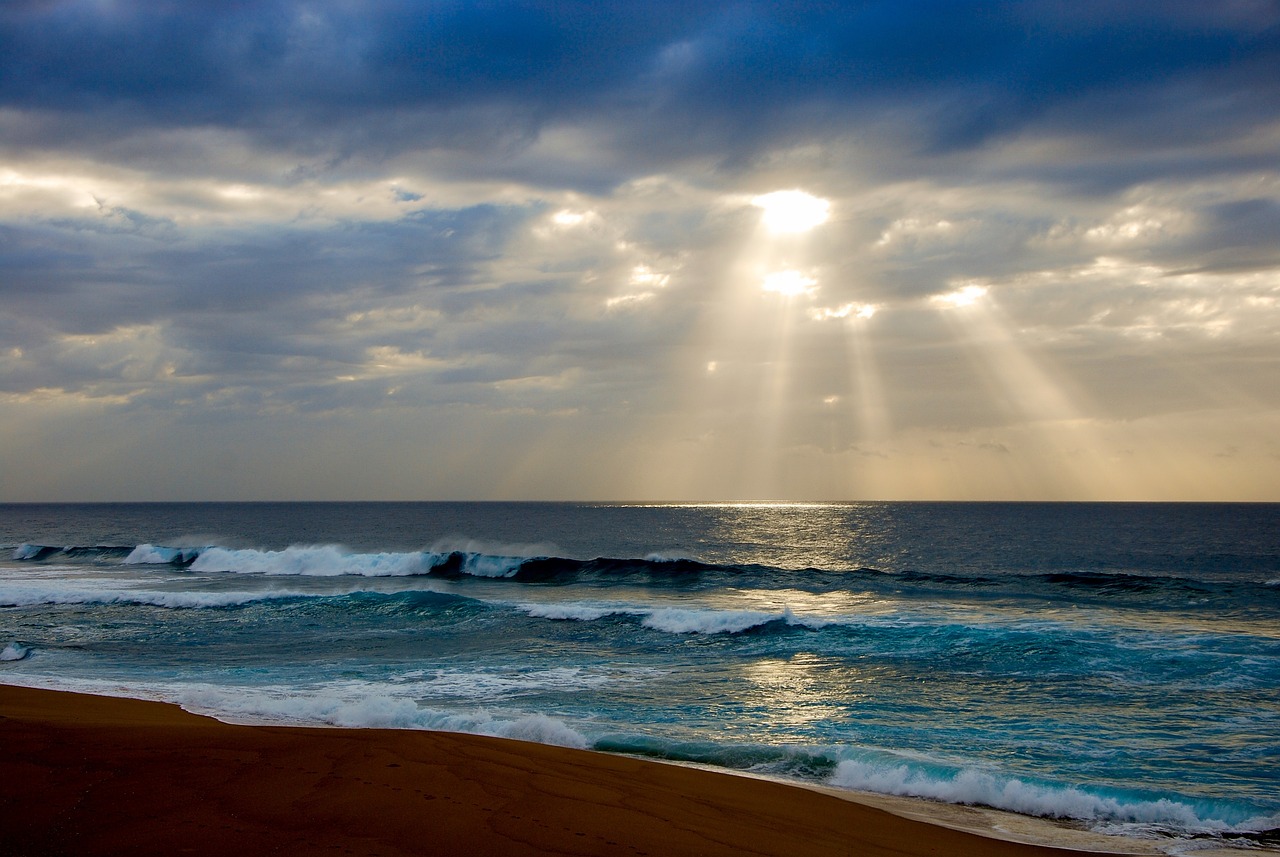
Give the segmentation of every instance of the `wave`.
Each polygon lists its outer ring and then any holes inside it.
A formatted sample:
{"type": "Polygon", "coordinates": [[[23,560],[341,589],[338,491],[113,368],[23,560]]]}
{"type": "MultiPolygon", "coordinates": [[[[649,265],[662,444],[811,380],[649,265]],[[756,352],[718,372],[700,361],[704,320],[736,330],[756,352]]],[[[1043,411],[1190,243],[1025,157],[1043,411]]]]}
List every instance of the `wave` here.
{"type": "Polygon", "coordinates": [[[642,626],[650,629],[673,634],[739,634],[775,626],[781,628],[803,626],[816,629],[827,624],[825,620],[811,619],[797,619],[788,608],[775,612],[740,610],[697,609],[669,607],[655,608],[626,605],[609,606],[577,602],[564,603],[527,603],[514,605],[531,617],[563,621],[595,621],[613,616],[638,617],[642,626]]]}
{"type": "Polygon", "coordinates": [[[24,645],[18,642],[12,642],[3,649],[0,653],[0,661],[17,661],[25,659],[32,652],[32,648],[24,645]]]}
{"type": "Polygon", "coordinates": [[[1077,589],[1099,594],[1164,593],[1172,591],[1204,595],[1218,589],[1216,585],[1190,578],[1158,575],[1149,576],[1118,572],[1071,571],[1041,574],[1036,577],[1054,585],[1068,589],[1077,589]]]}
{"type": "Polygon", "coordinates": [[[1202,801],[1128,793],[1096,791],[1075,786],[1035,782],[982,770],[867,759],[842,759],[828,783],[841,788],[932,799],[950,803],[988,806],[1034,816],[1072,819],[1094,823],[1152,825],[1164,830],[1187,834],[1260,833],[1280,826],[1280,816],[1260,814],[1256,808],[1202,801]]]}
{"type": "Polygon", "coordinates": [[[306,593],[280,590],[265,592],[178,592],[57,586],[53,587],[43,584],[27,584],[14,582],[0,587],[0,607],[28,607],[41,605],[106,604],[127,604],[182,609],[198,609],[221,608],[245,605],[253,602],[312,597],[306,593]]]}
{"type": "Polygon", "coordinates": [[[232,723],[264,725],[328,725],[349,728],[388,728],[456,732],[507,738],[576,749],[590,749],[592,740],[560,719],[537,713],[510,712],[501,717],[487,710],[449,711],[422,706],[412,698],[386,693],[374,693],[337,686],[320,688],[315,694],[300,693],[296,688],[268,687],[233,687],[202,684],[175,685],[170,683],[137,682],[126,685],[114,681],[58,676],[15,675],[4,678],[9,684],[91,694],[152,700],[175,704],[189,711],[232,723]]]}
{"type": "Polygon", "coordinates": [[[537,669],[511,668],[470,669],[457,668],[408,671],[390,679],[400,695],[411,692],[415,699],[455,698],[476,701],[504,700],[526,695],[547,692],[574,692],[596,690],[609,685],[620,683],[634,684],[643,677],[655,675],[655,670],[644,668],[611,668],[605,671],[574,666],[537,669]]]}
{"type": "Polygon", "coordinates": [[[188,567],[199,557],[203,549],[194,547],[174,548],[144,544],[135,547],[122,561],[126,564],[163,564],[181,567],[188,567]]]}
{"type": "Polygon", "coordinates": [[[420,552],[404,553],[352,554],[336,546],[297,546],[278,551],[242,550],[215,547],[201,551],[188,568],[194,571],[289,576],[361,576],[370,577],[419,575],[428,573],[435,563],[432,555],[420,552]]]}
{"type": "Polygon", "coordinates": [[[808,624],[795,618],[787,608],[779,613],[731,610],[710,610],[675,608],[662,608],[649,612],[641,622],[644,626],[652,629],[675,634],[715,634],[719,633],[738,634],[777,624],[780,628],[808,624]]]}
{"type": "Polygon", "coordinates": [[[562,621],[593,621],[615,615],[633,615],[638,611],[625,608],[595,606],[581,603],[551,603],[547,604],[520,604],[516,607],[531,617],[562,621]]]}
{"type": "Polygon", "coordinates": [[[595,750],[669,761],[707,765],[763,775],[811,781],[827,781],[839,763],[832,753],[819,748],[748,743],[721,743],[710,741],[677,741],[652,735],[616,734],[598,738],[591,746],[595,750]]]}
{"type": "MultiPolygon", "coordinates": [[[[445,578],[505,578],[529,583],[577,579],[622,579],[640,576],[668,579],[710,571],[728,571],[729,567],[708,565],[691,559],[656,557],[644,559],[600,558],[585,560],[551,557],[489,554],[465,551],[423,551],[362,553],[349,551],[337,545],[292,546],[281,550],[234,549],[223,547],[170,547],[145,543],[129,549],[123,559],[125,564],[141,565],[154,564],[184,567],[194,572],[220,572],[290,576],[360,576],[371,577],[428,575],[445,578]]],[[[21,559],[40,559],[34,551],[25,551],[21,559]]]]}
{"type": "Polygon", "coordinates": [[[687,558],[652,556],[644,559],[633,559],[600,557],[588,560],[553,557],[530,558],[521,563],[513,576],[519,580],[529,582],[563,580],[592,580],[605,582],[626,580],[663,582],[670,581],[677,582],[709,573],[741,575],[742,567],[710,564],[687,558]]]}
{"type": "Polygon", "coordinates": [[[43,561],[51,558],[68,559],[107,559],[125,557],[135,550],[134,546],[99,545],[89,546],[55,546],[25,543],[20,545],[13,551],[12,558],[17,561],[43,561]]]}
{"type": "Polygon", "coordinates": [[[594,741],[593,749],[679,762],[689,762],[799,780],[818,781],[837,788],[937,800],[948,803],[988,806],[1027,815],[1087,822],[1096,829],[1120,833],[1123,825],[1140,825],[1164,835],[1244,835],[1266,833],[1280,825],[1280,816],[1269,815],[1253,806],[1113,790],[1106,791],[1046,782],[1036,782],[991,771],[919,760],[887,759],[873,751],[849,747],[810,747],[700,741],[675,741],[651,735],[608,735],[594,741]]]}
{"type": "MultiPolygon", "coordinates": [[[[1085,594],[1100,597],[1171,593],[1201,595],[1211,594],[1222,589],[1222,582],[1170,575],[1145,575],[1122,571],[1066,570],[1047,572],[1001,574],[997,575],[930,572],[912,569],[898,572],[881,573],[894,581],[961,589],[1000,590],[996,594],[1016,594],[1023,592],[1042,596],[1055,590],[1076,594],[1085,594]]],[[[860,568],[859,573],[875,574],[876,570],[860,568]]]]}
{"type": "MultiPolygon", "coordinates": [[[[108,545],[69,547],[22,544],[12,554],[17,561],[69,560],[99,563],[114,560],[130,565],[187,569],[199,573],[234,573],[283,576],[354,577],[426,576],[447,579],[496,579],[533,584],[627,585],[677,588],[715,583],[748,588],[792,588],[815,594],[840,591],[912,597],[962,594],[965,598],[1002,599],[1163,607],[1166,603],[1203,610],[1229,610],[1242,616],[1279,607],[1280,587],[1274,579],[1204,580],[1188,577],[1087,570],[1003,574],[946,572],[915,569],[887,570],[865,567],[846,569],[788,569],[748,564],[717,564],[653,551],[643,558],[609,558],[578,559],[473,550],[431,550],[392,552],[355,552],[336,544],[296,545],[277,550],[235,549],[223,546],[171,546],[147,543],[127,547],[108,545]]],[[[496,548],[515,551],[539,548],[496,548]]]]}
{"type": "Polygon", "coordinates": [[[341,694],[340,688],[329,688],[317,695],[299,695],[295,689],[276,691],[208,687],[178,692],[174,697],[184,708],[225,719],[262,723],[269,722],[300,725],[321,723],[339,727],[413,729],[471,733],[588,750],[592,743],[585,735],[558,719],[537,713],[516,714],[500,717],[486,710],[455,712],[422,706],[414,699],[390,695],[341,694]]]}

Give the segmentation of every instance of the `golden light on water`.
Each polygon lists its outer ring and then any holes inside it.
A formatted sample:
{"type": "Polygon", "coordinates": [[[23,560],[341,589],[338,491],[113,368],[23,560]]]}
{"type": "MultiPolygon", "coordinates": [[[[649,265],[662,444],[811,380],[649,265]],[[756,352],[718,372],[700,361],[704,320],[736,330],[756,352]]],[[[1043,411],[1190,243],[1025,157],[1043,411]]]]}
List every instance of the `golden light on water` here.
{"type": "Polygon", "coordinates": [[[876,672],[811,652],[799,652],[789,658],[761,659],[743,667],[743,677],[752,685],[752,696],[768,707],[775,724],[800,728],[813,723],[843,719],[848,716],[850,708],[871,697],[877,678],[876,672]]]}

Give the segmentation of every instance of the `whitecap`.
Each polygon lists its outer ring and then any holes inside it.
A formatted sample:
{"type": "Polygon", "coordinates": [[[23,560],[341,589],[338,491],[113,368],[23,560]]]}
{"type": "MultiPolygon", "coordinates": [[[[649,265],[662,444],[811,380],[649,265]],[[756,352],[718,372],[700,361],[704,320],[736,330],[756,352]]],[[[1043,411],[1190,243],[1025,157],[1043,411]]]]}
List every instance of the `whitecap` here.
{"type": "Polygon", "coordinates": [[[626,612],[630,612],[616,607],[598,606],[586,603],[572,602],[570,603],[553,603],[549,604],[527,603],[516,605],[518,609],[532,617],[563,621],[594,621],[608,616],[626,612]]]}
{"type": "Polygon", "coordinates": [[[702,610],[679,608],[662,608],[648,613],[641,624],[652,629],[677,634],[707,634],[726,633],[735,634],[788,617],[789,613],[777,614],[749,611],[702,610]]]}
{"type": "Polygon", "coordinates": [[[1247,830],[1260,830],[1275,825],[1277,819],[1247,818],[1232,820],[1214,817],[1210,808],[1207,816],[1185,800],[1102,795],[1072,786],[1048,785],[970,768],[949,772],[932,772],[918,765],[858,759],[845,759],[839,763],[829,782],[838,787],[881,793],[932,799],[950,803],[987,806],[1033,816],[1074,819],[1109,824],[1148,824],[1189,833],[1218,833],[1247,830]]]}
{"type": "Polygon", "coordinates": [[[136,546],[123,561],[124,564],[170,564],[176,561],[185,563],[197,558],[201,550],[197,548],[173,548],[147,544],[142,544],[136,546]]]}
{"type": "Polygon", "coordinates": [[[31,559],[39,555],[42,551],[46,550],[46,546],[31,544],[20,544],[13,552],[12,559],[19,561],[31,559]]]}
{"type": "Polygon", "coordinates": [[[25,659],[32,651],[32,648],[17,642],[12,642],[3,649],[0,653],[0,661],[17,661],[25,659]]]}
{"type": "Polygon", "coordinates": [[[204,550],[189,568],[196,572],[221,572],[289,576],[403,576],[425,574],[444,558],[422,552],[361,554],[348,552],[335,545],[293,546],[280,551],[238,550],[217,547],[204,550]]]}
{"type": "Polygon", "coordinates": [[[515,576],[524,561],[524,557],[512,556],[498,556],[474,553],[465,555],[462,566],[462,572],[477,577],[500,578],[515,576]]]}

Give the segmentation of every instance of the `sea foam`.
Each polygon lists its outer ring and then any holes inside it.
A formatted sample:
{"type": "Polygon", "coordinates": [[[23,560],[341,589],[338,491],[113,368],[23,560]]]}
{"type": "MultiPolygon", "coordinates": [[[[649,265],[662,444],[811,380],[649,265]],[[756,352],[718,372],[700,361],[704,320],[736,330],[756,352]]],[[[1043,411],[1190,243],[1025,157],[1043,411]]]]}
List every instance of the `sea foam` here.
{"type": "Polygon", "coordinates": [[[17,642],[13,642],[6,646],[0,653],[0,661],[16,661],[25,659],[33,650],[29,647],[17,642]]]}
{"type": "Polygon", "coordinates": [[[1092,822],[1153,824],[1190,833],[1254,832],[1276,826],[1278,819],[1245,816],[1212,804],[1199,807],[1185,801],[1162,798],[1100,794],[1072,786],[1041,784],[980,770],[966,768],[950,771],[931,771],[922,766],[853,759],[841,760],[829,781],[832,786],[879,793],[926,798],[952,803],[987,806],[1033,816],[1074,819],[1092,822]]]}
{"type": "MultiPolygon", "coordinates": [[[[311,546],[293,546],[279,551],[213,547],[202,550],[189,567],[194,572],[219,572],[287,576],[353,576],[376,577],[409,576],[446,572],[485,578],[513,577],[524,561],[524,557],[455,552],[439,553],[431,551],[355,553],[336,545],[311,546]]],[[[157,562],[165,554],[156,552],[157,562]]]]}
{"type": "Polygon", "coordinates": [[[50,549],[46,546],[33,544],[22,544],[13,550],[12,558],[17,561],[21,561],[35,559],[50,549]]]}
{"type": "Polygon", "coordinates": [[[517,608],[532,617],[562,621],[594,621],[608,616],[634,612],[625,608],[611,607],[569,602],[571,603],[526,603],[517,605],[517,608]]]}
{"type": "Polygon", "coordinates": [[[180,692],[176,698],[184,708],[242,722],[274,722],[296,724],[325,724],[344,727],[413,729],[459,732],[509,738],[585,750],[592,744],[586,736],[556,718],[534,713],[500,717],[484,710],[453,712],[421,706],[413,699],[382,694],[337,696],[333,688],[316,695],[300,695],[294,691],[246,690],[209,686],[180,692]]]}
{"type": "Polygon", "coordinates": [[[176,548],[159,546],[150,544],[142,544],[135,547],[123,561],[126,564],[187,564],[197,559],[204,549],[191,547],[185,548],[176,548]]]}
{"type": "Polygon", "coordinates": [[[652,629],[677,634],[711,634],[724,633],[735,634],[776,621],[790,619],[789,611],[779,614],[750,611],[733,611],[672,608],[660,608],[649,613],[641,624],[652,629]]]}
{"type": "Polygon", "coordinates": [[[207,549],[192,563],[191,570],[199,572],[228,572],[269,575],[326,576],[404,576],[426,573],[440,559],[434,555],[419,552],[397,553],[353,554],[333,545],[295,546],[279,551],[235,550],[218,547],[207,549]]]}

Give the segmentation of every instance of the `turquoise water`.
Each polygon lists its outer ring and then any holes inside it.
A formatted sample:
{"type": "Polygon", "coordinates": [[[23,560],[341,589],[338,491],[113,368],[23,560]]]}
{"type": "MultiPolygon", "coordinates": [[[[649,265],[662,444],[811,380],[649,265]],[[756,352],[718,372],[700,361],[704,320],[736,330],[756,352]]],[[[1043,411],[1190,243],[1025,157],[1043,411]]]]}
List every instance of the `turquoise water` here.
{"type": "Polygon", "coordinates": [[[229,720],[454,729],[716,765],[842,786],[1081,819],[1098,829],[1135,835],[1245,837],[1280,827],[1280,505],[860,504],[677,506],[574,504],[355,504],[0,505],[0,681],[168,699],[229,720]]]}

